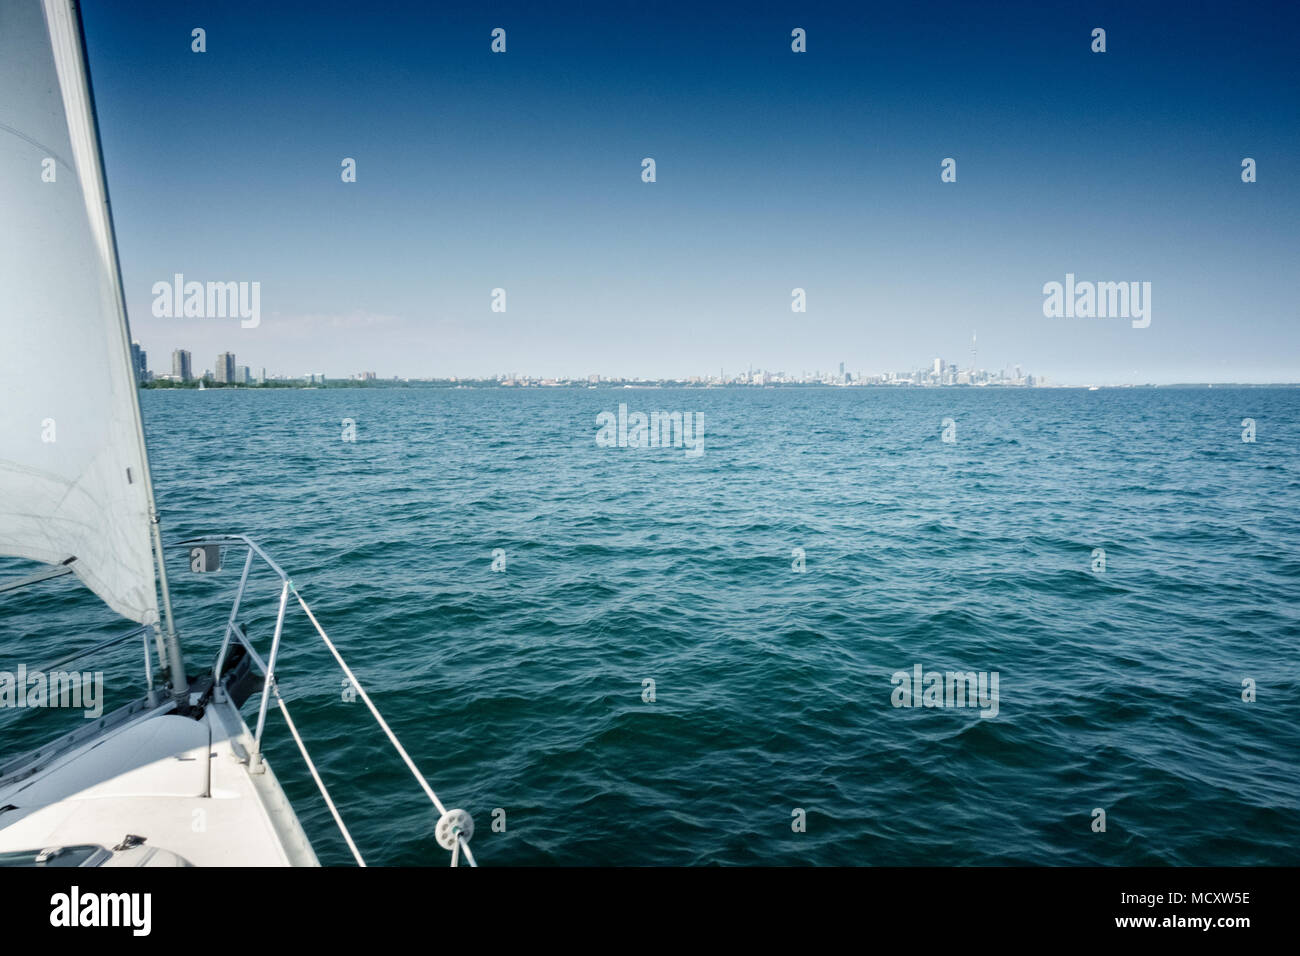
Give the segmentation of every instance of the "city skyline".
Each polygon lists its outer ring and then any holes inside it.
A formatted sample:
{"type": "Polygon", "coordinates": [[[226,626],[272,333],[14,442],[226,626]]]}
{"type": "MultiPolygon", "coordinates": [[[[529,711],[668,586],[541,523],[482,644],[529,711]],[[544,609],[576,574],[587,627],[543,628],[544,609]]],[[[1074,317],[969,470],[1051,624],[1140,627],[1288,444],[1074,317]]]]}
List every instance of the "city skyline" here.
{"type": "Polygon", "coordinates": [[[382,376],[374,371],[360,371],[341,376],[315,372],[296,373],[268,372],[266,366],[258,366],[255,375],[251,366],[238,363],[236,354],[227,350],[218,354],[213,368],[194,373],[191,349],[173,348],[169,372],[161,373],[148,368],[147,351],[136,341],[132,341],[132,355],[138,381],[207,382],[244,385],[304,381],[309,384],[348,381],[472,382],[495,381],[504,385],[527,384],[594,384],[616,382],[655,381],[691,384],[798,385],[894,385],[911,384],[933,386],[970,385],[1023,386],[1049,385],[1048,377],[1023,370],[1020,365],[991,370],[951,363],[939,357],[926,365],[906,370],[871,373],[850,369],[845,361],[838,362],[838,370],[824,372],[819,368],[797,372],[749,367],[729,374],[721,367],[717,375],[659,376],[645,378],[599,373],[551,376],[537,373],[501,372],[486,376],[382,376]]]}
{"type": "MultiPolygon", "coordinates": [[[[989,370],[977,366],[974,334],[972,334],[971,364],[965,367],[938,357],[925,366],[905,370],[868,373],[851,369],[845,361],[838,362],[838,371],[807,370],[791,371],[756,368],[751,365],[730,375],[721,367],[718,375],[657,376],[643,378],[597,373],[581,375],[544,375],[535,373],[501,372],[487,376],[384,376],[383,381],[496,381],[510,386],[519,383],[562,384],[641,381],[666,381],[687,384],[806,384],[851,385],[907,384],[950,386],[955,385],[1047,385],[1048,377],[1023,371],[1020,364],[989,370]]],[[[327,378],[336,381],[375,381],[381,379],[377,372],[367,370],[341,376],[309,371],[296,376],[278,371],[268,374],[266,366],[259,366],[255,375],[251,366],[238,364],[235,352],[220,351],[213,366],[197,374],[193,372],[192,350],[177,347],[171,350],[170,372],[158,373],[148,367],[147,350],[134,340],[131,344],[132,363],[138,383],[159,380],[186,383],[193,381],[246,385],[304,380],[310,384],[323,383],[327,378]]]]}
{"type": "Polygon", "coordinates": [[[382,374],[372,370],[353,371],[341,374],[309,371],[298,373],[238,363],[234,352],[220,351],[214,366],[194,373],[191,350],[175,348],[171,351],[171,371],[160,373],[147,367],[147,352],[137,340],[132,342],[132,360],[138,381],[207,382],[244,385],[273,383],[378,382],[496,382],[503,385],[565,385],[640,382],[658,382],[691,385],[716,384],[739,385],[908,385],[927,386],[1063,387],[1167,385],[1291,385],[1295,382],[1178,381],[1174,382],[1111,381],[1061,382],[1042,373],[1026,370],[1020,362],[989,369],[978,365],[975,334],[971,334],[971,364],[953,363],[940,356],[918,367],[868,372],[840,360],[833,370],[812,369],[786,370],[734,364],[729,374],[725,365],[713,373],[632,375],[599,373],[553,374],[534,371],[496,371],[488,374],[416,375],[382,374]],[[219,367],[224,361],[227,372],[222,376],[219,367]]]}
{"type": "Polygon", "coordinates": [[[1043,373],[1027,371],[1022,363],[1003,364],[997,368],[984,368],[976,360],[975,334],[971,334],[971,364],[952,362],[940,355],[918,367],[865,372],[847,362],[832,363],[833,369],[772,369],[732,363],[732,373],[723,364],[716,373],[701,372],[684,375],[628,375],[603,372],[551,373],[532,371],[497,371],[479,375],[392,375],[371,371],[354,371],[345,373],[268,371],[265,365],[239,364],[233,351],[219,351],[212,368],[192,372],[192,350],[173,348],[170,372],[157,372],[147,366],[147,350],[137,341],[131,342],[131,357],[138,381],[214,382],[218,384],[259,385],[269,382],[304,382],[309,385],[331,382],[495,382],[501,385],[588,385],[628,382],[665,382],[684,385],[858,385],[975,386],[1078,388],[1093,386],[1172,385],[1296,385],[1300,382],[1202,381],[1059,381],[1043,373]]]}
{"type": "MultiPolygon", "coordinates": [[[[949,361],[941,356],[911,369],[906,362],[897,369],[877,368],[871,372],[867,363],[838,362],[839,373],[817,367],[794,370],[768,368],[751,363],[724,362],[717,374],[701,371],[674,374],[653,371],[640,374],[600,372],[506,371],[394,374],[363,370],[299,372],[235,363],[235,353],[223,349],[211,367],[182,375],[176,367],[177,353],[184,353],[187,370],[191,368],[193,350],[173,348],[170,372],[162,372],[146,367],[148,349],[133,339],[131,352],[138,379],[144,372],[152,379],[201,380],[225,381],[217,364],[228,354],[234,370],[229,377],[234,380],[242,370],[248,373],[247,383],[258,380],[293,381],[299,379],[315,380],[484,381],[515,379],[536,382],[624,381],[707,382],[745,383],[757,372],[782,380],[774,384],[842,384],[831,380],[848,370],[853,381],[847,384],[892,384],[910,378],[918,384],[996,384],[1020,378],[1024,362],[1002,362],[993,367],[949,361]],[[953,375],[954,380],[935,383],[921,381],[936,365],[953,375]],[[956,381],[957,377],[973,373],[984,381],[956,381]]],[[[1285,385],[1300,384],[1300,379],[1261,380],[1170,378],[1162,380],[1132,378],[1063,380],[1040,373],[1023,373],[1040,384],[1067,387],[1179,384],[1202,384],[1285,385]]]]}

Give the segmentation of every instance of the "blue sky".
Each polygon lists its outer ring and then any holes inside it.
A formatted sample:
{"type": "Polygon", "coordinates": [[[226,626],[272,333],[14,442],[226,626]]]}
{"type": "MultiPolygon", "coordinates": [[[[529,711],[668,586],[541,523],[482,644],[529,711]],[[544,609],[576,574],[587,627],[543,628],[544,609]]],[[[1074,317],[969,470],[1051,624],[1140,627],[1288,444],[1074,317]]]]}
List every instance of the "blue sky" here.
{"type": "Polygon", "coordinates": [[[964,366],[976,330],[981,367],[1022,366],[1059,382],[1300,381],[1300,184],[1300,69],[1292,47],[1298,18],[1291,5],[951,4],[537,5],[160,3],[86,4],[84,19],[133,333],[162,371],[173,347],[190,348],[203,369],[223,350],[274,374],[487,375],[509,371],[549,375],[692,375],[724,368],[902,370],[943,357],[964,366]],[[1042,286],[1070,272],[1082,280],[1152,282],[1152,324],[1139,330],[1123,319],[1045,319],[1042,286]],[[260,281],[262,324],[250,330],[227,318],[153,318],[151,285],[178,272],[197,281],[260,281]],[[507,29],[507,54],[490,53],[490,30],[507,29]],[[792,28],[807,30],[808,53],[790,52],[792,28]],[[1090,52],[1092,28],[1107,29],[1107,53],[1090,52]],[[792,288],[807,289],[808,312],[791,313],[792,288]],[[1241,158],[1257,160],[1258,182],[1241,182],[1241,158]],[[190,52],[192,28],[207,30],[207,53],[190,52]],[[342,158],[357,159],[357,183],[340,181],[342,158]],[[939,181],[944,157],[957,159],[957,183],[939,181]],[[658,182],[641,182],[641,159],[655,158],[658,182]],[[491,291],[506,288],[507,312],[491,312],[491,291]]]}

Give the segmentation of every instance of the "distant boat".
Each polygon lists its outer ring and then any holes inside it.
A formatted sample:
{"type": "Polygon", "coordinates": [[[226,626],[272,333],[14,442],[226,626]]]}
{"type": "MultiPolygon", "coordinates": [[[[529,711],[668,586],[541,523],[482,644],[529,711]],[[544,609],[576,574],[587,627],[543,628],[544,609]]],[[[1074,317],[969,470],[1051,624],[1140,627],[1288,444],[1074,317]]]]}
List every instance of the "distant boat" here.
{"type": "Polygon", "coordinates": [[[203,391],[201,390],[206,390],[205,384],[201,381],[200,382],[198,388],[198,390],[203,391]]]}
{"type": "MultiPolygon", "coordinates": [[[[341,669],[343,700],[361,699],[439,814],[430,835],[458,862],[476,865],[468,845],[474,825],[466,811],[444,807],[325,632],[285,571],[246,535],[212,535],[167,545],[185,550],[189,572],[219,572],[223,552],[239,555],[242,574],[229,617],[208,618],[189,640],[193,650],[204,633],[224,635],[188,670],[176,631],[131,354],[129,331],[78,8],[72,0],[3,0],[0,35],[0,87],[5,93],[5,119],[20,126],[0,128],[0,221],[6,253],[0,260],[0,342],[25,342],[20,361],[2,353],[5,415],[0,418],[0,555],[45,564],[38,572],[0,581],[0,594],[72,574],[131,628],[90,646],[63,619],[52,619],[48,630],[60,636],[56,658],[26,672],[64,679],[64,702],[82,703],[81,674],[66,670],[72,662],[124,647],[146,665],[140,696],[27,753],[0,758],[0,866],[319,866],[318,858],[262,749],[269,705],[274,701],[356,863],[365,863],[303,743],[279,689],[276,670],[289,599],[300,606],[341,669]],[[238,617],[255,560],[272,573],[279,604],[274,626],[259,628],[264,651],[259,653],[238,617]],[[54,446],[33,425],[53,410],[66,425],[54,446]],[[34,172],[46,155],[59,158],[59,178],[44,184],[34,172]],[[256,729],[250,731],[239,708],[259,693],[256,729]]],[[[372,742],[358,739],[345,764],[344,778],[371,758],[372,742]]],[[[66,595],[54,594],[49,609],[66,605],[66,595]]],[[[5,635],[31,630],[4,625],[5,635]]]]}
{"type": "Polygon", "coordinates": [[[1093,385],[1088,388],[1089,391],[1098,391],[1100,387],[1093,385]]]}

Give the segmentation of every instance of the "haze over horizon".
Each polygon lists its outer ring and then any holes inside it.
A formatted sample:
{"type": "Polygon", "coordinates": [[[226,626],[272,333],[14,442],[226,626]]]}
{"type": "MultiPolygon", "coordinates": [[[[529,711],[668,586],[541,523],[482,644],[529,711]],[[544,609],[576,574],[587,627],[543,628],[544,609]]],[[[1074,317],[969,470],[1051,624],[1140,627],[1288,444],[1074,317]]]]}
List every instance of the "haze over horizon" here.
{"type": "Polygon", "coordinates": [[[386,9],[320,4],[303,13],[242,2],[175,7],[150,0],[121,10],[87,4],[83,15],[131,326],[156,371],[167,371],[172,348],[188,348],[199,371],[223,351],[274,374],[489,377],[499,374],[673,378],[751,367],[790,372],[838,367],[868,374],[917,368],[939,357],[965,367],[976,330],[980,368],[1021,366],[1058,384],[1300,382],[1296,300],[1300,75],[1293,53],[1294,11],[1202,5],[1191,20],[1179,6],[1096,4],[1085,14],[1017,2],[991,9],[945,4],[875,10],[831,5],[541,10],[509,2],[482,13],[398,4],[386,9]],[[154,317],[152,285],[179,273],[188,280],[261,283],[261,324],[241,329],[238,319],[154,317]],[[1136,329],[1124,318],[1045,318],[1043,285],[1070,275],[1096,282],[1151,282],[1151,325],[1136,329]],[[492,28],[507,30],[507,53],[490,52],[492,28]],[[956,159],[957,182],[940,182],[941,160],[956,159]],[[807,30],[807,53],[791,52],[793,28],[807,30]],[[807,312],[791,313],[793,288],[806,289],[807,312]],[[1092,28],[1106,29],[1106,53],[1090,50],[1092,28]],[[340,180],[343,158],[356,159],[356,183],[340,180]],[[1258,182],[1241,181],[1244,157],[1256,160],[1258,182]],[[191,52],[193,28],[206,30],[206,53],[191,52]],[[656,182],[642,182],[642,158],[655,158],[656,182]],[[495,288],[507,290],[507,312],[490,309],[495,288]]]}

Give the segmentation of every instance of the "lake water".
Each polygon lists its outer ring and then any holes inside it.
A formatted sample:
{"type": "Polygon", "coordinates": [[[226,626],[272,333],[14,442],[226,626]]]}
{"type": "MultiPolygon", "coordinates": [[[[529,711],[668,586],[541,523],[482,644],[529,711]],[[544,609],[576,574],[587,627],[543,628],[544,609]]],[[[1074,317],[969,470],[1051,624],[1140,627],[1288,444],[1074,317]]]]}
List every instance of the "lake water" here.
{"type": "MultiPolygon", "coordinates": [[[[445,803],[473,813],[480,864],[1300,864],[1300,389],[595,389],[146,390],[141,395],[166,538],[244,531],[284,566],[445,803]],[[700,413],[704,449],[599,447],[597,415],[638,410],[700,413]],[[999,683],[993,706],[901,706],[898,679],[924,672],[975,672],[999,683]],[[1242,442],[1243,418],[1256,420],[1257,441],[1242,442]],[[1106,811],[1106,832],[1093,832],[1094,810],[1106,811]],[[492,831],[494,809],[504,810],[505,832],[492,831]]],[[[446,864],[432,838],[435,815],[360,703],[343,700],[342,679],[302,614],[290,610],[280,668],[281,690],[370,864],[446,864]]],[[[76,639],[90,642],[124,628],[78,585],[67,580],[7,597],[0,660],[37,663],[76,639]]],[[[211,666],[243,559],[216,575],[188,575],[180,552],[169,568],[190,671],[211,666]]],[[[351,861],[279,717],[271,713],[268,751],[325,863],[351,861]]],[[[65,713],[0,712],[5,753],[51,737],[65,713]]],[[[243,618],[259,647],[268,647],[278,587],[258,574],[243,618]]],[[[107,670],[120,702],[143,683],[138,647],[107,670]]]]}

